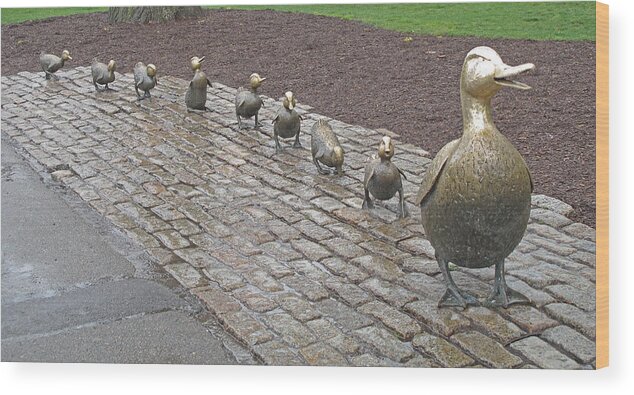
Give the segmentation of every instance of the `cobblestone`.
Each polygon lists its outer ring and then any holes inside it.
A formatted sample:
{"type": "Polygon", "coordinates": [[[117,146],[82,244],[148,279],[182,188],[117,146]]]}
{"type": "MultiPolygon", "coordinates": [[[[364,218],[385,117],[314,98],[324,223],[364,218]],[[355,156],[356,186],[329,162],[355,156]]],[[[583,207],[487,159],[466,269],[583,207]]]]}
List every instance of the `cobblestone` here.
{"type": "MultiPolygon", "coordinates": [[[[594,363],[595,230],[566,218],[571,206],[547,196],[534,195],[530,223],[525,239],[507,261],[508,284],[531,299],[533,306],[515,306],[508,309],[437,309],[437,300],[445,290],[431,244],[427,241],[419,221],[420,211],[410,203],[430,159],[423,149],[398,142],[395,163],[409,175],[404,187],[411,218],[398,220],[394,201],[369,211],[361,210],[363,167],[384,132],[329,120],[346,149],[345,176],[337,177],[317,175],[308,148],[275,154],[270,121],[258,131],[237,129],[233,106],[235,89],[216,83],[209,90],[210,110],[203,114],[187,114],[181,101],[188,82],[164,75],[149,101],[136,102],[130,74],[117,75],[117,91],[95,95],[87,66],[60,71],[67,78],[47,83],[38,72],[2,77],[2,131],[25,155],[40,163],[53,180],[73,191],[145,249],[150,257],[199,299],[236,339],[247,346],[263,363],[279,365],[402,366],[577,367],[594,363]]],[[[479,296],[488,294],[492,285],[493,269],[454,271],[457,285],[479,296]]],[[[311,123],[322,116],[305,107],[302,144],[309,145],[311,123]]],[[[261,109],[262,120],[271,119],[279,103],[261,109]]]]}

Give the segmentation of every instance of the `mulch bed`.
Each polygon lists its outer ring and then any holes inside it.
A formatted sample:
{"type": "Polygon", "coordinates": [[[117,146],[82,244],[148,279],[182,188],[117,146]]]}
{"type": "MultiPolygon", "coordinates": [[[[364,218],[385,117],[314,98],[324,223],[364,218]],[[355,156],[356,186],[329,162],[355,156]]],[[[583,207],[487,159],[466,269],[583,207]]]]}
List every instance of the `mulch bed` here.
{"type": "Polygon", "coordinates": [[[536,192],[559,198],[575,207],[572,219],[595,227],[595,43],[575,42],[412,36],[413,40],[406,40],[407,34],[383,30],[360,23],[319,16],[266,11],[212,10],[203,18],[145,25],[127,23],[110,25],[105,14],[77,15],[2,27],[2,74],[6,75],[25,70],[39,70],[38,57],[41,50],[60,54],[63,48],[69,49],[74,59],[70,65],[89,65],[94,56],[103,61],[116,59],[119,72],[130,72],[137,61],[157,64],[158,74],[190,78],[189,57],[207,55],[203,68],[211,79],[235,87],[246,84],[250,74],[255,71],[268,78],[259,92],[270,97],[281,97],[286,90],[292,90],[301,102],[313,106],[315,111],[347,122],[374,128],[384,128],[400,134],[403,141],[413,143],[435,154],[444,144],[460,136],[462,124],[459,96],[459,76],[465,54],[475,46],[486,45],[496,49],[509,65],[533,62],[537,69],[520,79],[534,88],[530,91],[502,90],[493,100],[495,123],[524,156],[532,173],[536,192]]]}

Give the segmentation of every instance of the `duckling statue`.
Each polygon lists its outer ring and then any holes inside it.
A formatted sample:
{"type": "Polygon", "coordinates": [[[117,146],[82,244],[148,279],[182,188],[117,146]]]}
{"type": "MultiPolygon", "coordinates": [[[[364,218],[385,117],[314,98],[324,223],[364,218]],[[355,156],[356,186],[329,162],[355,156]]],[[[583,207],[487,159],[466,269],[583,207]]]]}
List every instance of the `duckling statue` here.
{"type": "Polygon", "coordinates": [[[399,195],[399,218],[403,218],[409,215],[407,208],[404,201],[403,188],[401,179],[401,175],[406,178],[404,173],[395,165],[390,161],[394,153],[394,146],[389,136],[384,136],[379,146],[378,157],[374,156],[365,167],[364,190],[365,194],[362,208],[371,210],[374,206],[370,194],[375,198],[379,200],[390,200],[398,191],[399,195]]]}
{"type": "Polygon", "coordinates": [[[58,81],[59,77],[53,74],[64,66],[65,61],[72,59],[68,50],[63,50],[61,57],[51,54],[46,54],[42,52],[40,55],[40,63],[41,67],[45,74],[45,79],[48,80],[52,78],[58,81]]]}
{"type": "Polygon", "coordinates": [[[237,93],[235,100],[236,115],[238,123],[238,127],[242,130],[241,117],[248,119],[255,116],[255,124],[254,128],[257,128],[262,125],[258,122],[258,113],[264,102],[257,93],[257,89],[261,86],[262,82],[266,80],[266,78],[261,78],[256,72],[250,75],[250,89],[248,90],[240,87],[237,93]]]}
{"type": "Polygon", "coordinates": [[[200,58],[193,56],[190,60],[192,69],[194,72],[194,76],[189,85],[185,98],[186,107],[188,111],[195,110],[203,111],[206,109],[207,91],[207,86],[211,87],[212,86],[211,82],[206,75],[201,69],[201,64],[205,59],[205,55],[200,58]]]}
{"type": "Polygon", "coordinates": [[[148,64],[147,67],[143,62],[138,62],[134,67],[135,90],[139,101],[151,97],[150,90],[154,88],[157,83],[156,70],[156,66],[152,64],[148,64]],[[142,97],[139,92],[139,89],[145,92],[142,97]]]}
{"type": "Polygon", "coordinates": [[[343,175],[342,167],[344,160],[344,151],[339,142],[337,137],[328,122],[320,118],[311,128],[311,151],[314,163],[317,169],[320,174],[332,174],[329,170],[324,169],[320,166],[320,162],[326,166],[336,168],[337,175],[343,175]]]}
{"type": "Polygon", "coordinates": [[[97,92],[107,90],[113,90],[107,85],[115,80],[116,61],[110,60],[108,64],[100,63],[95,57],[91,64],[91,71],[92,75],[93,83],[97,92]],[[99,88],[98,84],[99,85],[104,85],[104,88],[99,88]]]}
{"type": "Polygon", "coordinates": [[[289,91],[284,94],[283,105],[279,110],[273,121],[274,127],[274,135],[276,148],[276,152],[280,152],[281,148],[279,141],[279,137],[286,138],[296,137],[293,147],[298,148],[302,148],[299,138],[301,123],[301,117],[294,108],[296,105],[296,101],[293,92],[289,91]]]}
{"type": "Polygon", "coordinates": [[[532,179],[524,159],[507,138],[498,131],[492,119],[491,98],[503,87],[530,89],[528,85],[512,80],[518,75],[535,67],[530,63],[512,67],[505,64],[494,50],[488,47],[476,47],[467,54],[462,69],[460,85],[463,125],[462,137],[447,144],[437,154],[424,175],[415,203],[421,207],[422,224],[429,241],[435,249],[437,260],[447,287],[446,292],[439,302],[439,307],[477,305],[478,301],[472,296],[458,289],[448,270],[448,262],[467,268],[482,268],[495,265],[495,281],[492,292],[486,300],[485,305],[505,308],[512,304],[529,302],[526,297],[507,287],[504,270],[505,259],[520,242],[527,227],[531,206],[532,179]]]}

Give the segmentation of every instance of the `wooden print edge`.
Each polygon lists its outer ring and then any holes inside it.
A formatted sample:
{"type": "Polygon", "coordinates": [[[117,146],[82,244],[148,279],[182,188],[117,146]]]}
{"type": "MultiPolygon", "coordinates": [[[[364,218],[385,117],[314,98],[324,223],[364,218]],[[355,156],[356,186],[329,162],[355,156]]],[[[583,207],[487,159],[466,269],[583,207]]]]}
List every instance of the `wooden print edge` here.
{"type": "Polygon", "coordinates": [[[596,7],[596,242],[597,246],[596,255],[596,369],[609,366],[609,9],[608,5],[597,2],[596,7]]]}

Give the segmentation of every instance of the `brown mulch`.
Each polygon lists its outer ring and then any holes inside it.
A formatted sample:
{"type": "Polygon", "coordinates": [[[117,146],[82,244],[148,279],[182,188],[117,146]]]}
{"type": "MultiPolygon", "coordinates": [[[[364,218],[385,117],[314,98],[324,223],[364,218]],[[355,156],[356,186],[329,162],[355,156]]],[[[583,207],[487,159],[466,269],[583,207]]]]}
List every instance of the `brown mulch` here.
{"type": "Polygon", "coordinates": [[[74,59],[72,65],[89,65],[93,57],[117,60],[119,72],[131,72],[134,62],[156,63],[159,74],[190,78],[188,59],[193,55],[206,55],[205,70],[211,79],[233,87],[245,85],[252,71],[268,78],[259,92],[272,97],[281,97],[286,90],[293,90],[299,101],[314,106],[315,111],[347,122],[374,128],[384,128],[400,134],[403,140],[420,146],[434,154],[446,143],[460,136],[462,127],[459,93],[459,76],[465,54],[474,46],[487,45],[497,50],[508,64],[535,63],[536,70],[520,79],[534,88],[530,91],[502,90],[493,101],[496,124],[524,156],[532,173],[536,192],[559,198],[575,207],[572,219],[595,227],[595,44],[591,42],[574,42],[416,36],[409,43],[406,34],[379,29],[360,23],[319,16],[263,11],[213,10],[203,18],[158,24],[108,24],[106,14],[77,15],[2,27],[2,74],[6,75],[25,70],[38,70],[38,56],[41,50],[56,53],[68,48],[74,59]]]}

